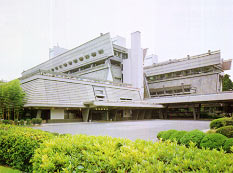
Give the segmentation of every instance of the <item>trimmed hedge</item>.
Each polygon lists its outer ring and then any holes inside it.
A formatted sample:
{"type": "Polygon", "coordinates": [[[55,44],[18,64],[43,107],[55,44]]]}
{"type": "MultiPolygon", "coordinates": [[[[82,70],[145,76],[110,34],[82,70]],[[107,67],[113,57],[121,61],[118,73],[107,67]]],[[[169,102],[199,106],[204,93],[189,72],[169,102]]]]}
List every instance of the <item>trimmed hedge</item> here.
{"type": "Polygon", "coordinates": [[[183,136],[188,132],[186,131],[178,131],[176,132],[175,132],[171,135],[169,139],[172,141],[177,141],[180,145],[181,141],[180,141],[183,136]]]}
{"type": "Polygon", "coordinates": [[[190,142],[191,142],[195,143],[199,148],[201,140],[205,137],[206,134],[203,132],[199,130],[193,130],[187,133],[180,139],[180,143],[185,145],[188,146],[189,146],[190,142]]]}
{"type": "Polygon", "coordinates": [[[42,123],[42,119],[40,118],[34,118],[32,119],[32,123],[33,125],[37,124],[41,124],[42,123]]]}
{"type": "Polygon", "coordinates": [[[24,171],[28,172],[32,171],[32,163],[30,163],[30,159],[31,159],[34,153],[34,150],[40,146],[40,144],[44,142],[45,140],[53,138],[53,135],[49,133],[39,130],[37,130],[29,128],[22,127],[9,125],[2,125],[4,124],[0,125],[0,164],[4,165],[8,165],[14,168],[24,171]]]}
{"type": "Polygon", "coordinates": [[[177,130],[170,130],[166,131],[162,131],[160,134],[159,132],[157,136],[159,136],[159,139],[166,140],[168,140],[173,133],[177,132],[177,130]]]}
{"type": "Polygon", "coordinates": [[[201,147],[213,149],[220,149],[224,144],[227,139],[228,138],[223,135],[219,134],[215,133],[217,134],[207,134],[202,140],[200,144],[200,148],[201,147]]]}
{"type": "Polygon", "coordinates": [[[98,137],[82,135],[77,135],[73,136],[69,135],[70,136],[58,137],[45,142],[35,152],[33,159],[33,171],[36,172],[232,172],[233,170],[233,154],[226,154],[222,151],[203,149],[199,149],[192,144],[187,149],[184,145],[180,146],[177,143],[168,141],[162,142],[156,142],[140,140],[133,142],[129,140],[117,138],[98,136],[98,137]]]}
{"type": "Polygon", "coordinates": [[[213,129],[217,129],[224,126],[229,126],[229,125],[233,126],[233,118],[220,118],[218,119],[212,120],[210,124],[210,128],[213,129]]]}
{"type": "Polygon", "coordinates": [[[222,134],[223,135],[229,138],[233,138],[233,126],[223,126],[225,127],[218,128],[216,131],[216,133],[222,134]]]}
{"type": "Polygon", "coordinates": [[[231,151],[231,147],[233,149],[233,138],[229,138],[231,139],[227,139],[224,144],[223,149],[228,152],[232,152],[233,152],[233,150],[231,151]]]}

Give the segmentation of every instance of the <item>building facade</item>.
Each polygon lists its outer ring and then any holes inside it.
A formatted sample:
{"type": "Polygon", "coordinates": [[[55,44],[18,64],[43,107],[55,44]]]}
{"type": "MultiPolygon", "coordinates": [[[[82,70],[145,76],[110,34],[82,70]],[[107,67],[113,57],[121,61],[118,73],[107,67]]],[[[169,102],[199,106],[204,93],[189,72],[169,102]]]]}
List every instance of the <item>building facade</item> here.
{"type": "Polygon", "coordinates": [[[32,114],[52,122],[62,120],[72,121],[79,120],[85,121],[98,120],[146,119],[154,118],[158,117],[158,110],[165,108],[166,104],[162,104],[152,99],[169,96],[208,94],[212,94],[221,92],[223,71],[229,69],[231,61],[223,61],[220,56],[220,51],[214,51],[195,56],[191,56],[181,59],[170,60],[166,62],[158,63],[158,59],[156,55],[147,55],[147,49],[141,48],[141,39],[140,32],[131,33],[131,47],[126,49],[126,40],[119,36],[112,38],[109,33],[102,34],[98,37],[70,50],[63,49],[57,46],[50,50],[50,59],[47,61],[23,72],[21,79],[22,87],[26,94],[26,101],[25,108],[29,117],[32,114]]]}

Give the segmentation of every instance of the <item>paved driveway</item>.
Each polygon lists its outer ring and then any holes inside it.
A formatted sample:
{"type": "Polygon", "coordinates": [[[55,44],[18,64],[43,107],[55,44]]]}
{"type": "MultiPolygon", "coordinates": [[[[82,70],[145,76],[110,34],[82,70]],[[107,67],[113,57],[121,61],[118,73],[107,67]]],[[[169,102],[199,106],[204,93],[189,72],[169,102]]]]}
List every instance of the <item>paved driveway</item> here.
{"type": "Polygon", "coordinates": [[[185,130],[189,131],[194,129],[198,129],[203,130],[208,129],[210,121],[205,121],[183,120],[140,120],[136,121],[132,121],[110,122],[89,122],[67,123],[45,124],[39,127],[34,127],[37,129],[41,129],[47,131],[55,132],[63,134],[65,133],[76,134],[83,134],[100,136],[106,136],[106,135],[114,137],[120,137],[129,139],[134,140],[138,138],[146,140],[156,140],[156,136],[159,131],[167,130],[172,129],[181,130],[185,130]]]}

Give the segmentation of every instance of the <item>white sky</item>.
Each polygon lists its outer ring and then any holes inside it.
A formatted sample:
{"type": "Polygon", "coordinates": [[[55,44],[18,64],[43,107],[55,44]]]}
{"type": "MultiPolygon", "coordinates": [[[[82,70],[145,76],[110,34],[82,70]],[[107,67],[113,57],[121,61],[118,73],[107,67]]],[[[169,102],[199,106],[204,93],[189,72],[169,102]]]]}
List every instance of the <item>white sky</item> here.
{"type": "MultiPolygon", "coordinates": [[[[20,77],[22,71],[30,68],[48,59],[49,55],[49,48],[58,43],[61,47],[70,49],[98,36],[102,33],[110,32],[112,37],[119,35],[127,38],[127,45],[130,45],[130,33],[136,31],[141,31],[142,39],[142,46],[149,49],[149,53],[156,53],[159,57],[159,61],[162,61],[174,58],[182,58],[188,55],[194,55],[204,53],[210,50],[221,50],[222,58],[227,59],[233,59],[233,0],[19,0],[0,0],[0,79],[10,80],[15,78],[20,77]]],[[[225,72],[229,74],[233,77],[233,70],[225,72]]]]}

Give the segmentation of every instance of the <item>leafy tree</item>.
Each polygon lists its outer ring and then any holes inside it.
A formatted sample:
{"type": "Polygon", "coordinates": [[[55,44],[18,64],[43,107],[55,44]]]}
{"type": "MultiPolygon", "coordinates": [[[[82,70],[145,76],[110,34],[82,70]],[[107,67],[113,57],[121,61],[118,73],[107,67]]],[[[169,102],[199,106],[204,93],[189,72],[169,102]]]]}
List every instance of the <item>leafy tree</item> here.
{"type": "Polygon", "coordinates": [[[226,91],[233,90],[233,83],[230,78],[230,76],[231,75],[225,74],[223,78],[223,91],[226,91]]]}
{"type": "Polygon", "coordinates": [[[20,81],[17,79],[6,83],[0,83],[0,118],[7,119],[19,119],[19,116],[23,108],[24,102],[25,93],[23,91],[20,85],[20,81]]]}

